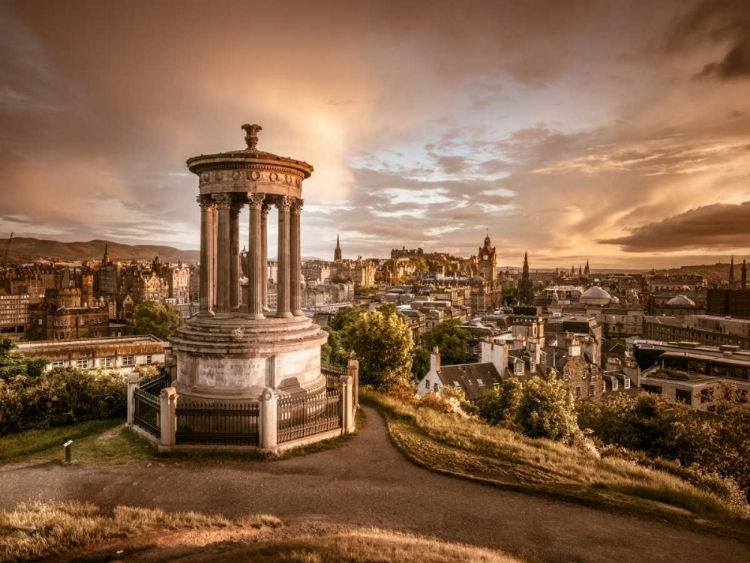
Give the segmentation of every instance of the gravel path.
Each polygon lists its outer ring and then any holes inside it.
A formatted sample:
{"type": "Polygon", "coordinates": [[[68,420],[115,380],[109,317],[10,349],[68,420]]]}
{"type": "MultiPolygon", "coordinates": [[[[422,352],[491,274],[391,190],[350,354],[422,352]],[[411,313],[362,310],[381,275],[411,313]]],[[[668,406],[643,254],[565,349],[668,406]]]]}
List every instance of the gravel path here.
{"type": "Polygon", "coordinates": [[[411,464],[390,444],[382,417],[371,409],[366,409],[366,423],[358,435],[341,448],[276,462],[175,463],[112,467],[66,467],[55,463],[21,468],[0,469],[0,507],[8,508],[25,501],[88,500],[106,509],[122,504],[177,510],[195,510],[228,514],[270,513],[288,522],[317,520],[334,523],[394,529],[533,556],[546,561],[699,562],[714,560],[724,563],[750,561],[750,547],[738,541],[687,531],[665,523],[646,521],[563,502],[515,493],[476,483],[432,473],[411,464]]]}

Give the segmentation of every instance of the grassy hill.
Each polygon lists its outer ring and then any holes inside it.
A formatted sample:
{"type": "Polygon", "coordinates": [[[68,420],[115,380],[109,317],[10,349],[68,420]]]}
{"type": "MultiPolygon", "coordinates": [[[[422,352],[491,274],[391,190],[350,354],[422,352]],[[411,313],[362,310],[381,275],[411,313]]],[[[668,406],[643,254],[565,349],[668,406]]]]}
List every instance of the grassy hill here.
{"type": "MultiPolygon", "coordinates": [[[[55,261],[76,261],[96,259],[101,260],[106,244],[113,260],[129,261],[133,259],[140,260],[153,260],[156,255],[164,262],[176,262],[180,260],[187,263],[197,262],[199,258],[199,250],[181,250],[173,247],[160,245],[128,245],[98,239],[86,242],[64,242],[32,238],[14,237],[11,242],[8,258],[11,263],[34,261],[40,258],[55,261]]],[[[0,261],[4,256],[8,239],[0,239],[0,261]]]]}

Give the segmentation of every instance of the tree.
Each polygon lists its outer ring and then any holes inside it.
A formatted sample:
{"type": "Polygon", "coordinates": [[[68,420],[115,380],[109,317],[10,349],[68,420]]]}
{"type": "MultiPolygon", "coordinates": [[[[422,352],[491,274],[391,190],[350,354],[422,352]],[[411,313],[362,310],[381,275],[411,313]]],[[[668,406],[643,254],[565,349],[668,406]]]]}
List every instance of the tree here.
{"type": "Polygon", "coordinates": [[[183,324],[183,318],[181,312],[170,305],[153,301],[144,301],[135,309],[134,316],[136,327],[135,332],[138,334],[151,334],[163,340],[167,339],[177,328],[183,324]]]}
{"type": "Polygon", "coordinates": [[[430,352],[423,347],[417,346],[412,349],[412,371],[416,378],[420,379],[426,375],[430,368],[430,352]]]}
{"type": "Polygon", "coordinates": [[[352,323],[341,332],[341,345],[344,350],[349,351],[360,361],[360,380],[363,385],[371,385],[377,389],[386,389],[399,382],[408,380],[411,376],[413,343],[411,332],[401,315],[394,314],[387,317],[379,311],[366,312],[361,311],[352,323]]]}
{"type": "Polygon", "coordinates": [[[471,338],[470,332],[460,327],[460,321],[457,319],[451,319],[440,323],[430,330],[424,333],[421,337],[421,345],[429,351],[435,347],[439,348],[442,364],[449,365],[465,363],[467,359],[467,347],[471,338]]]}
{"type": "Polygon", "coordinates": [[[507,426],[514,426],[518,415],[518,410],[523,391],[523,387],[520,381],[514,377],[509,377],[504,380],[500,386],[489,391],[482,400],[479,406],[479,416],[489,423],[493,425],[503,424],[507,426]]]}
{"type": "Polygon", "coordinates": [[[554,440],[570,442],[580,432],[577,422],[574,399],[565,384],[553,376],[547,381],[535,376],[523,385],[523,391],[518,406],[516,421],[522,432],[528,436],[535,438],[546,438],[554,440]]]}

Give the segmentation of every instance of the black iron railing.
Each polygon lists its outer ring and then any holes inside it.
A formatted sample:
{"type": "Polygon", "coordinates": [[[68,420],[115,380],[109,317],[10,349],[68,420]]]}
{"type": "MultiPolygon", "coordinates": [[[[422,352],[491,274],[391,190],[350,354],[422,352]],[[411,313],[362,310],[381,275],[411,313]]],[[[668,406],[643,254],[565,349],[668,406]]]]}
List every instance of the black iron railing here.
{"type": "Polygon", "coordinates": [[[259,403],[224,404],[178,403],[176,411],[176,444],[195,444],[259,446],[259,403]]]}
{"type": "Polygon", "coordinates": [[[170,383],[170,380],[167,374],[162,374],[144,381],[139,386],[140,389],[152,395],[158,396],[162,389],[169,387],[170,383]]]}
{"type": "Polygon", "coordinates": [[[325,376],[326,380],[326,387],[329,389],[335,389],[338,385],[340,377],[347,375],[347,368],[345,367],[336,366],[325,364],[321,365],[321,373],[325,376]]]}
{"type": "Polygon", "coordinates": [[[160,403],[158,397],[151,393],[147,390],[136,388],[133,395],[134,401],[134,414],[133,419],[135,424],[142,429],[158,438],[161,434],[160,423],[160,403]]]}
{"type": "Polygon", "coordinates": [[[277,403],[277,440],[279,444],[337,429],[342,428],[341,411],[341,397],[338,389],[328,389],[315,394],[296,397],[280,398],[277,403]]]}

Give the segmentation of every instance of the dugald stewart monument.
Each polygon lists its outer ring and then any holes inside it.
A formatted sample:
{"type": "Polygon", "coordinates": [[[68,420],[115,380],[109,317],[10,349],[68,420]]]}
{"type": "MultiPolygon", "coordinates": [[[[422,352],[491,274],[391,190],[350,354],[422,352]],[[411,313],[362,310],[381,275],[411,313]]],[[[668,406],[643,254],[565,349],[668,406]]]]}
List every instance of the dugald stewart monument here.
{"type": "Polygon", "coordinates": [[[256,125],[243,125],[247,149],[190,158],[186,165],[199,179],[198,203],[201,217],[200,282],[200,310],[169,338],[176,356],[176,380],[170,388],[165,380],[160,389],[134,390],[133,425],[155,438],[162,450],[194,446],[250,446],[275,451],[353,431],[357,372],[356,361],[344,369],[329,368],[329,374],[321,371],[321,348],[328,336],[302,312],[300,301],[301,260],[300,223],[303,206],[302,183],[314,172],[311,164],[258,150],[258,133],[263,129],[256,125]],[[275,206],[278,211],[278,298],[275,312],[267,308],[267,227],[269,211],[275,206]],[[247,261],[248,282],[244,292],[240,285],[239,216],[243,205],[250,207],[247,261]],[[161,391],[158,415],[153,393],[161,391]]]}

